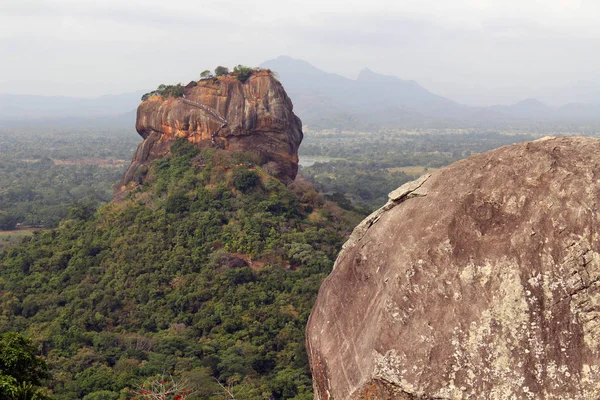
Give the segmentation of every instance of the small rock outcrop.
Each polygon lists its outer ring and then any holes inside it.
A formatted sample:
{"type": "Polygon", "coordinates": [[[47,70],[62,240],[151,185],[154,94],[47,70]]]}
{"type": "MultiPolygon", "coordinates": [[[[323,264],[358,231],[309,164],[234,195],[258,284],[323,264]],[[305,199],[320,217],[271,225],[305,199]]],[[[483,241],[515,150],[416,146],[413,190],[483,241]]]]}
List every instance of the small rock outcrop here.
{"type": "Polygon", "coordinates": [[[359,225],[339,256],[331,274],[323,283],[307,326],[307,344],[316,399],[599,399],[600,395],[600,139],[591,138],[546,138],[533,142],[508,146],[463,160],[392,192],[388,204],[359,225]]]}
{"type": "Polygon", "coordinates": [[[183,97],[169,97],[153,96],[141,103],[137,111],[136,129],[144,140],[139,146],[121,182],[124,186],[135,177],[138,170],[153,160],[164,156],[168,153],[173,142],[179,138],[184,138],[202,148],[211,146],[233,151],[251,152],[260,156],[262,165],[267,167],[270,173],[287,183],[295,178],[298,167],[298,158],[297,151],[303,137],[301,121],[293,112],[292,103],[281,84],[269,70],[254,72],[246,82],[242,83],[233,76],[224,76],[201,80],[197,85],[193,83],[185,87],[183,97]]]}

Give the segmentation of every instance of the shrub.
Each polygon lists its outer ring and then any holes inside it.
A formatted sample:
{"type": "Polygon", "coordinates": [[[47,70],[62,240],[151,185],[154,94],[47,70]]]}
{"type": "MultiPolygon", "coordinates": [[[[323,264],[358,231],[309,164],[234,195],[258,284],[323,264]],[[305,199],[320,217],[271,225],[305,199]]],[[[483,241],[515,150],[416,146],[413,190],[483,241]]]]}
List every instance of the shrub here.
{"type": "Polygon", "coordinates": [[[216,76],[221,76],[228,75],[229,73],[229,71],[227,67],[221,66],[217,66],[214,71],[216,76]]]}
{"type": "Polygon", "coordinates": [[[70,208],[69,207],[67,218],[72,219],[76,219],[80,220],[85,221],[91,218],[95,213],[96,209],[96,205],[90,201],[84,201],[78,201],[74,202],[70,208]]]}
{"type": "Polygon", "coordinates": [[[0,230],[11,230],[15,229],[16,226],[20,219],[18,215],[12,215],[4,212],[0,212],[0,230]]]}
{"type": "Polygon", "coordinates": [[[159,85],[157,89],[153,91],[147,93],[142,96],[141,100],[144,101],[151,97],[156,95],[164,97],[182,97],[183,95],[184,88],[181,83],[174,85],[165,85],[163,84],[159,85]]]}
{"type": "Polygon", "coordinates": [[[89,394],[84,397],[83,396],[83,400],[115,400],[119,399],[119,393],[112,391],[105,390],[101,390],[89,394]]]}
{"type": "Polygon", "coordinates": [[[166,202],[165,208],[168,213],[180,213],[188,211],[190,207],[191,202],[189,198],[183,193],[179,192],[169,196],[166,202]]]}
{"type": "Polygon", "coordinates": [[[254,69],[243,65],[238,65],[234,68],[233,72],[237,77],[239,81],[244,82],[251,76],[254,71],[254,69]]]}
{"type": "Polygon", "coordinates": [[[250,171],[245,169],[238,169],[233,172],[233,176],[232,183],[234,188],[242,192],[246,192],[256,187],[260,180],[258,176],[254,171],[250,171]]]}
{"type": "Polygon", "coordinates": [[[170,150],[172,154],[179,156],[184,156],[190,158],[192,158],[199,154],[200,150],[187,140],[183,138],[179,138],[171,146],[170,150]]]}
{"type": "Polygon", "coordinates": [[[41,358],[36,356],[37,350],[30,340],[15,332],[7,332],[0,334],[0,399],[6,399],[29,398],[37,398],[41,399],[46,398],[41,389],[36,387],[44,379],[48,376],[46,362],[41,358]]]}

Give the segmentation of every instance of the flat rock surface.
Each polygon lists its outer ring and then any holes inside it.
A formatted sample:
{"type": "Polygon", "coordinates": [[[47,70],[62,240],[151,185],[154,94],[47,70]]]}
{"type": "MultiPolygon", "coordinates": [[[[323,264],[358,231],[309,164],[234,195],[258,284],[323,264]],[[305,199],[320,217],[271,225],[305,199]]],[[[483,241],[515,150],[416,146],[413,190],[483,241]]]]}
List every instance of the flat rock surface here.
{"type": "Polygon", "coordinates": [[[197,86],[187,85],[184,91],[185,95],[181,98],[154,96],[141,103],[137,111],[136,129],[143,138],[121,183],[125,185],[133,179],[138,169],[156,159],[165,156],[169,151],[172,143],[179,138],[184,138],[200,147],[217,147],[225,150],[251,152],[259,155],[263,164],[274,175],[286,183],[294,179],[298,168],[298,158],[297,151],[303,137],[301,120],[293,113],[293,105],[279,81],[268,71],[255,72],[244,84],[232,76],[201,80],[197,86]]]}
{"type": "Polygon", "coordinates": [[[418,195],[397,192],[369,224],[363,224],[338,257],[333,271],[323,284],[307,326],[307,343],[316,399],[599,399],[600,395],[600,220],[598,212],[600,197],[600,140],[592,138],[546,138],[533,142],[508,146],[463,160],[432,174],[417,185],[418,195]]]}

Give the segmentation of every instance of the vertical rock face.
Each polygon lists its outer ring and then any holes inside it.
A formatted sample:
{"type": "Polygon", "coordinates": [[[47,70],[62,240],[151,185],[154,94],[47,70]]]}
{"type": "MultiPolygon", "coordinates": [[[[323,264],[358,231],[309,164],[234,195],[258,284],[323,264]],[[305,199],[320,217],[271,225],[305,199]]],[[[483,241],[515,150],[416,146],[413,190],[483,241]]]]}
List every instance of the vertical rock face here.
{"type": "Polygon", "coordinates": [[[270,71],[257,71],[244,84],[232,76],[227,76],[199,81],[198,86],[188,85],[184,91],[184,97],[180,98],[154,96],[141,103],[137,111],[136,129],[144,139],[137,149],[131,165],[126,172],[121,182],[124,186],[133,179],[138,169],[153,160],[167,154],[172,143],[179,138],[184,138],[200,147],[218,147],[226,150],[252,152],[259,155],[264,165],[268,166],[270,172],[286,183],[295,178],[298,166],[297,150],[303,138],[301,121],[293,112],[293,106],[281,84],[275,79],[270,71]]]}
{"type": "Polygon", "coordinates": [[[331,275],[324,281],[307,327],[307,345],[317,399],[600,399],[600,140],[589,138],[551,138],[529,143],[509,146],[461,161],[392,193],[389,203],[359,226],[340,254],[331,275]]]}

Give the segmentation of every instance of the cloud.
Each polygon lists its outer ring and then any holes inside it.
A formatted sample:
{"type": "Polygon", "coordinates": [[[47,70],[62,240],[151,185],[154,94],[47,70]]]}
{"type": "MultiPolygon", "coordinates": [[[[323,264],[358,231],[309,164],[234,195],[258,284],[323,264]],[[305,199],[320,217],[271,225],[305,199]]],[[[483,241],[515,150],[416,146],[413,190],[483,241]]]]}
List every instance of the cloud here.
{"type": "Polygon", "coordinates": [[[206,2],[191,0],[103,0],[3,0],[0,4],[0,52],[6,56],[0,66],[0,92],[34,93],[55,90],[64,83],[65,94],[97,95],[109,92],[116,93],[154,87],[157,83],[193,79],[200,70],[223,64],[231,66],[240,63],[255,65],[282,54],[306,59],[320,68],[353,77],[365,66],[387,74],[416,80],[431,90],[467,102],[503,102],[519,96],[529,97],[536,89],[577,79],[594,80],[600,70],[600,57],[595,50],[600,44],[600,2],[589,0],[363,0],[259,0],[252,2],[237,0],[206,2]],[[46,77],[50,83],[45,89],[42,81],[30,86],[27,82],[33,77],[46,77]]]}
{"type": "Polygon", "coordinates": [[[151,28],[198,26],[216,27],[227,23],[226,17],[208,13],[198,12],[198,8],[193,8],[184,12],[159,6],[150,6],[142,4],[137,5],[130,3],[119,3],[112,5],[106,2],[98,3],[86,3],[85,1],[74,3],[56,1],[54,2],[39,0],[27,0],[16,2],[10,1],[0,4],[0,16],[16,17],[26,19],[40,17],[46,17],[49,21],[58,18],[70,18],[88,21],[111,21],[129,25],[141,25],[151,28]]]}

